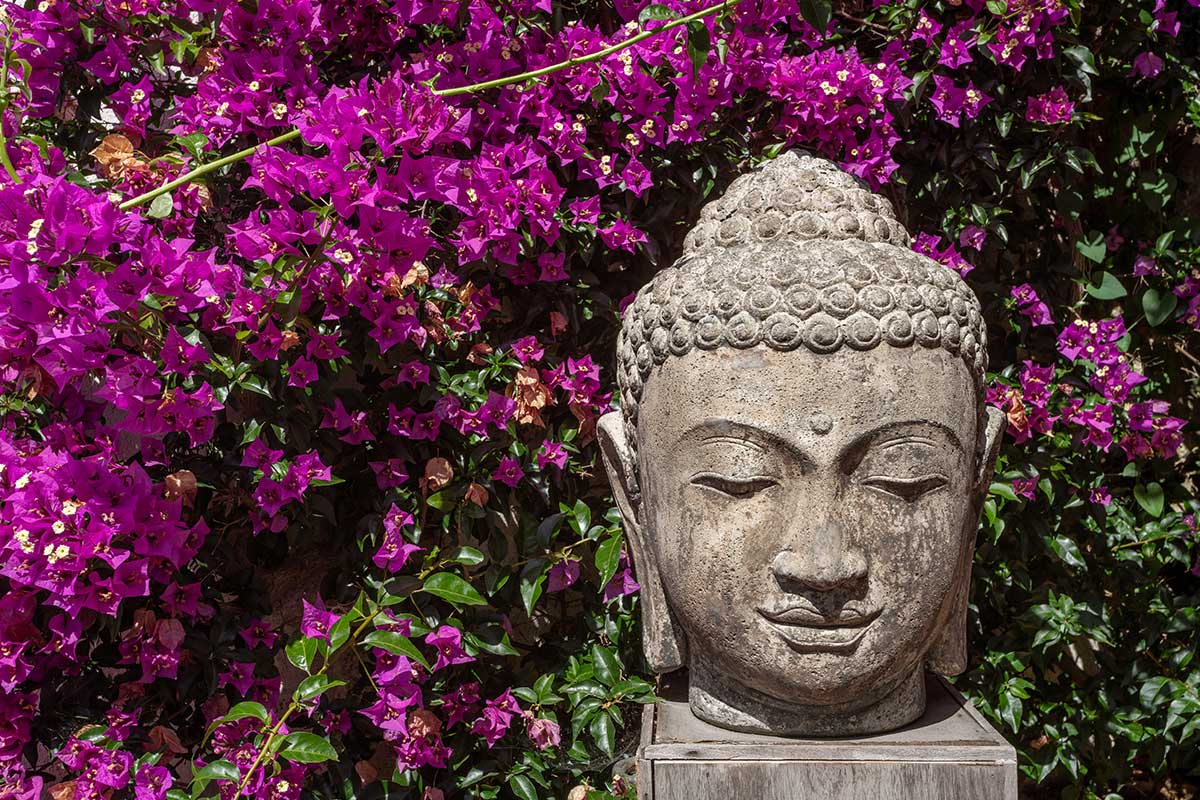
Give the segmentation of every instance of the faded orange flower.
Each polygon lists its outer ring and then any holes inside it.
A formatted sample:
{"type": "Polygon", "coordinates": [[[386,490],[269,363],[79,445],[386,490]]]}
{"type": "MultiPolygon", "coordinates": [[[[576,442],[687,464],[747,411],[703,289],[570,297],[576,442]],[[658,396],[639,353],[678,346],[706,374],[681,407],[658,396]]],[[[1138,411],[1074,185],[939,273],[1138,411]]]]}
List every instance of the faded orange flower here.
{"type": "Polygon", "coordinates": [[[109,134],[89,153],[97,160],[101,173],[109,179],[118,180],[122,177],[128,166],[130,161],[134,159],[134,147],[129,138],[121,134],[109,134]]]}
{"type": "Polygon", "coordinates": [[[465,499],[481,507],[485,506],[489,498],[489,493],[484,487],[472,481],[466,492],[465,499]]]}
{"type": "Polygon", "coordinates": [[[1018,433],[1024,432],[1028,427],[1028,422],[1024,403],[1019,391],[1015,388],[1010,390],[1008,397],[1009,403],[1007,410],[1007,416],[1010,426],[1018,433]]]}
{"type": "Polygon", "coordinates": [[[553,403],[551,391],[542,383],[537,369],[532,366],[524,366],[517,374],[512,384],[508,387],[507,394],[517,402],[515,417],[519,424],[531,424],[545,428],[545,423],[540,414],[539,410],[553,403]]]}
{"type": "Polygon", "coordinates": [[[453,479],[454,473],[450,463],[444,458],[437,457],[429,460],[426,465],[424,476],[420,481],[421,486],[425,491],[434,492],[441,490],[453,479]]]}

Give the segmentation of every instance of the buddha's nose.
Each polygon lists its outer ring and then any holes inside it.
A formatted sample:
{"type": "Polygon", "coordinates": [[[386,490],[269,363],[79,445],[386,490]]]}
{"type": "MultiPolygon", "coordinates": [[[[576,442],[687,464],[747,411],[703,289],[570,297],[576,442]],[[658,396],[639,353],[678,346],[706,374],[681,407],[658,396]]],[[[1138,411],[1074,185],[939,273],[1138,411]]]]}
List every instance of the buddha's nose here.
{"type": "Polygon", "coordinates": [[[862,551],[850,544],[838,522],[830,520],[816,526],[806,527],[805,535],[794,537],[792,542],[775,556],[771,565],[772,571],[784,591],[798,587],[818,591],[829,591],[841,588],[849,588],[866,580],[869,565],[862,551]]]}

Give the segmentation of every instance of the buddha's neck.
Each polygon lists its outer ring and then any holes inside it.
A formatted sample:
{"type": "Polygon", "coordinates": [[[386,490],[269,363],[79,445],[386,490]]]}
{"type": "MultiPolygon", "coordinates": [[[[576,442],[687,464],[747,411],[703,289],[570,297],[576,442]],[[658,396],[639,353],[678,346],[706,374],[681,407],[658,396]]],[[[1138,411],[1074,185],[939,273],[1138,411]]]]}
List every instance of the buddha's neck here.
{"type": "Polygon", "coordinates": [[[844,703],[829,705],[802,705],[788,704],[720,676],[694,659],[689,671],[689,705],[697,717],[719,727],[753,733],[788,736],[837,737],[864,735],[897,729],[917,719],[925,712],[926,698],[923,664],[918,666],[881,697],[864,704],[861,698],[844,703]]]}

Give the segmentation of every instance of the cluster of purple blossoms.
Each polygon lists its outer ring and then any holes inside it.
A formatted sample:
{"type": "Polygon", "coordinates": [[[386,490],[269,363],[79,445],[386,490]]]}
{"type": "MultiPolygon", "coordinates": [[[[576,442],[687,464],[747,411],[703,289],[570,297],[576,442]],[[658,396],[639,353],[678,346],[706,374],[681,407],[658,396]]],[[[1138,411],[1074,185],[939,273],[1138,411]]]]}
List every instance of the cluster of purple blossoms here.
{"type": "Polygon", "coordinates": [[[903,102],[905,91],[911,83],[898,64],[899,53],[895,50],[873,63],[863,60],[854,48],[839,52],[829,49],[801,56],[779,59],[770,78],[769,94],[781,102],[780,126],[792,142],[801,142],[838,161],[849,171],[877,187],[886,182],[898,166],[892,156],[892,148],[899,139],[894,127],[894,117],[888,105],[903,102]]]}
{"type": "Polygon", "coordinates": [[[970,273],[975,267],[966,259],[951,241],[943,245],[943,237],[920,231],[913,239],[912,247],[916,252],[924,254],[950,268],[963,277],[970,273]]]}
{"type": "Polygon", "coordinates": [[[1074,104],[1069,98],[1064,88],[1058,85],[1045,93],[1027,99],[1026,119],[1033,122],[1039,122],[1050,125],[1071,121],[1074,109],[1074,104]]]}

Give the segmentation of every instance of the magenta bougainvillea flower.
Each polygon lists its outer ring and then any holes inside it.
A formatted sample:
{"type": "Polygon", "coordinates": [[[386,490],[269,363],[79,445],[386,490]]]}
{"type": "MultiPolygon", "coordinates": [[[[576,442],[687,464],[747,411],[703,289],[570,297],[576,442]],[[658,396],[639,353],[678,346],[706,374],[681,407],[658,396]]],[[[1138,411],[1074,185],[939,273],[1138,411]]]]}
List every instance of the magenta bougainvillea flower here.
{"type": "Polygon", "coordinates": [[[1074,104],[1069,98],[1063,86],[1057,86],[1043,94],[1028,98],[1025,116],[1027,120],[1034,122],[1040,122],[1051,125],[1070,121],[1074,110],[1074,104]]]}
{"type": "MultiPolygon", "coordinates": [[[[545,0],[373,3],[198,0],[79,4],[62,0],[0,8],[7,44],[0,203],[0,796],[163,799],[208,764],[219,796],[293,800],[335,771],[305,756],[344,757],[367,792],[398,768],[414,798],[542,791],[604,749],[605,719],[633,719],[638,677],[623,663],[622,697],[592,697],[613,713],[583,722],[574,685],[595,675],[593,643],[627,654],[637,584],[628,554],[598,570],[597,548],[622,536],[599,482],[596,421],[614,408],[611,334],[645,276],[672,263],[688,223],[737,174],[788,146],[824,154],[889,197],[914,235],[913,247],[966,278],[985,301],[993,370],[985,397],[1009,418],[1003,475],[989,498],[996,554],[1020,539],[1039,569],[1062,559],[1026,521],[1062,522],[1089,561],[1118,553],[1132,575],[1136,551],[1115,532],[1154,525],[1192,538],[1165,541],[1173,559],[1194,559],[1194,509],[1185,490],[1166,485],[1158,515],[1152,485],[1186,467],[1195,407],[1181,396],[1187,335],[1200,330],[1200,276],[1193,264],[1185,171],[1160,181],[1163,159],[1139,151],[1112,122],[1134,106],[1155,134],[1195,87],[1190,65],[1197,0],[1069,5],[1055,0],[842,6],[819,32],[791,2],[747,2],[585,62],[563,65],[703,6],[626,0],[561,9],[545,0]],[[250,153],[149,199],[130,202],[203,165],[244,150],[250,153]],[[470,90],[470,84],[543,69],[540,79],[470,90]],[[469,787],[456,783],[484,760],[499,765],[469,787]],[[316,749],[287,757],[283,737],[316,749]],[[1128,144],[1138,163],[1112,160],[1128,144]],[[1110,182],[1136,172],[1134,189],[1110,182]]],[[[1062,667],[1053,643],[1006,640],[1006,647],[1038,654],[1031,671],[1062,667]]],[[[1041,693],[1017,723],[1025,746],[1041,735],[1041,693]]],[[[1089,760],[1143,763],[1132,744],[1089,760]]],[[[1124,709],[1140,699],[1106,683],[1104,696],[1124,709]]],[[[1064,589],[1075,577],[1037,575],[1029,584],[1064,589]]]]}

